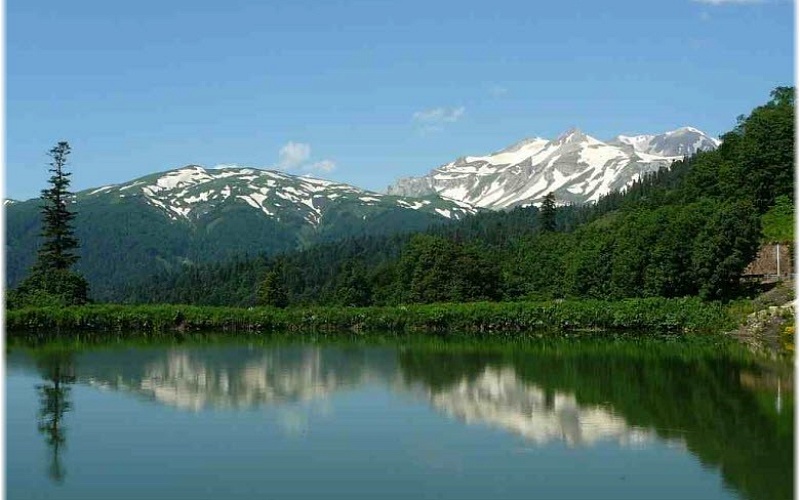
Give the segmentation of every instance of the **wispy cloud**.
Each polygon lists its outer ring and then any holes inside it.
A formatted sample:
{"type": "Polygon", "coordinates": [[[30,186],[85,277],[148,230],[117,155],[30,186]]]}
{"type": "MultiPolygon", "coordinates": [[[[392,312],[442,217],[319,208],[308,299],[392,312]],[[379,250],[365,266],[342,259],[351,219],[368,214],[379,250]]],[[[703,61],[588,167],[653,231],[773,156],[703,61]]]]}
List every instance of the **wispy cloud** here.
{"type": "Polygon", "coordinates": [[[329,173],[336,169],[336,164],[333,160],[325,159],[311,163],[307,163],[311,156],[311,146],[307,143],[290,141],[279,149],[279,159],[276,168],[288,171],[292,170],[297,171],[297,170],[309,173],[329,173]]]}
{"type": "Polygon", "coordinates": [[[279,157],[278,168],[286,170],[290,170],[298,167],[304,163],[310,156],[311,152],[311,148],[309,144],[290,141],[281,148],[279,152],[279,157]]]}
{"type": "Polygon", "coordinates": [[[418,111],[413,114],[413,118],[416,122],[426,124],[439,124],[456,122],[465,114],[465,107],[461,106],[460,107],[454,108],[439,107],[418,111]]]}
{"type": "Polygon", "coordinates": [[[765,0],[691,0],[697,3],[702,3],[712,5],[721,5],[744,4],[756,4],[765,3],[765,0]]]}
{"type": "Polygon", "coordinates": [[[420,133],[425,134],[442,131],[446,124],[456,122],[462,118],[465,112],[465,108],[461,106],[452,108],[442,107],[432,108],[418,111],[413,114],[412,118],[417,125],[420,133]]]}

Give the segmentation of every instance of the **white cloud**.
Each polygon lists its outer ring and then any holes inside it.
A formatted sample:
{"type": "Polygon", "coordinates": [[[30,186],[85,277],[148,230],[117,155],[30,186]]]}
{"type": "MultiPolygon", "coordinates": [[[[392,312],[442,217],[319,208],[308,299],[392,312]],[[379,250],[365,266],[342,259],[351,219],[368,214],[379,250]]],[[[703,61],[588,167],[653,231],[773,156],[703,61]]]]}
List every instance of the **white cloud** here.
{"type": "Polygon", "coordinates": [[[336,166],[335,162],[329,159],[325,159],[308,165],[303,166],[302,169],[307,172],[320,173],[329,173],[335,170],[336,166]]]}
{"type": "Polygon", "coordinates": [[[464,106],[450,108],[440,107],[427,109],[415,112],[412,117],[417,126],[418,131],[423,135],[439,132],[443,130],[445,124],[456,122],[463,117],[465,110],[464,106]]]}
{"type": "Polygon", "coordinates": [[[310,145],[306,143],[298,143],[290,141],[281,148],[279,152],[279,161],[277,167],[281,169],[289,170],[300,166],[310,157],[311,151],[310,145]]]}
{"type": "Polygon", "coordinates": [[[279,149],[279,160],[275,168],[288,171],[301,171],[311,173],[329,173],[336,169],[335,161],[329,159],[325,159],[311,163],[307,163],[311,156],[311,145],[306,143],[290,141],[279,149]]]}
{"type": "Polygon", "coordinates": [[[439,107],[418,111],[412,115],[415,122],[427,124],[435,124],[452,123],[457,121],[465,114],[465,109],[463,106],[454,108],[439,107]]]}
{"type": "Polygon", "coordinates": [[[691,0],[695,2],[713,5],[741,4],[755,4],[764,3],[765,0],[691,0]]]}

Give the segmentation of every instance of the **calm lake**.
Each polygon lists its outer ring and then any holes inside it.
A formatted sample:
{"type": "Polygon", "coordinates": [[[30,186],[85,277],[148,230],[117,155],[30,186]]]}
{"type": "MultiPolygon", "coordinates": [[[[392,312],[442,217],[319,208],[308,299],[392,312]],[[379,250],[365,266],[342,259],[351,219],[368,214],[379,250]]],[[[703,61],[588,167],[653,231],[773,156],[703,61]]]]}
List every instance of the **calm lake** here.
{"type": "Polygon", "coordinates": [[[406,341],[374,343],[198,342],[152,345],[98,345],[77,349],[12,347],[7,354],[6,463],[8,499],[93,499],[386,498],[519,499],[544,498],[672,499],[721,498],[784,499],[793,498],[793,375],[791,364],[766,363],[722,348],[661,341],[614,342],[550,340],[494,344],[406,341]]]}

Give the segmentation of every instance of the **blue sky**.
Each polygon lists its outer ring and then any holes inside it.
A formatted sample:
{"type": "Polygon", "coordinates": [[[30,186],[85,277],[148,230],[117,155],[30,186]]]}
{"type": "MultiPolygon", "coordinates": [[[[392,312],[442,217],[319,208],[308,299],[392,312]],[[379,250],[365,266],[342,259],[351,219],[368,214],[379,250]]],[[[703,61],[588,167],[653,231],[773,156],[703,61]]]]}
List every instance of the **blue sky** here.
{"type": "Polygon", "coordinates": [[[74,190],[126,181],[136,177],[193,163],[209,166],[232,163],[308,173],[380,191],[399,176],[419,175],[460,155],[489,153],[529,136],[554,137],[573,125],[602,140],[623,133],[656,133],[690,124],[716,136],[732,127],[737,116],[766,101],[774,86],[794,84],[794,7],[791,0],[576,0],[508,2],[362,1],[184,1],[6,0],[6,195],[17,199],[35,197],[48,179],[46,151],[59,140],[70,141],[74,190]]]}

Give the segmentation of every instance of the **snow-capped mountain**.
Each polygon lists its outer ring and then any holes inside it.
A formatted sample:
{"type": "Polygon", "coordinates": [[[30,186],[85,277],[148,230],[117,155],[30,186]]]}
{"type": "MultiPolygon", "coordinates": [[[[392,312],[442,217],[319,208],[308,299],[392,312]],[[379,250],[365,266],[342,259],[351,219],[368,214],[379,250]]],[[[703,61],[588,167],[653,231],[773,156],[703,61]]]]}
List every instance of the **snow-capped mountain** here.
{"type": "Polygon", "coordinates": [[[434,194],[489,209],[501,209],[522,205],[538,204],[546,194],[553,192],[558,203],[582,203],[596,201],[604,194],[627,187],[645,173],[667,167],[674,161],[701,151],[715,149],[721,142],[696,129],[686,127],[657,135],[618,136],[609,142],[603,142],[576,129],[569,130],[553,141],[537,137],[524,140],[498,152],[483,156],[466,156],[436,168],[425,176],[400,179],[386,191],[391,194],[409,196],[426,196],[434,194]]]}
{"type": "Polygon", "coordinates": [[[476,210],[470,205],[459,201],[436,199],[410,199],[371,192],[353,186],[305,176],[296,176],[278,171],[236,166],[219,166],[209,169],[196,165],[190,165],[182,168],[148,176],[123,184],[106,186],[77,193],[76,200],[113,196],[140,199],[173,220],[195,221],[212,213],[227,203],[249,207],[266,217],[278,220],[300,216],[309,225],[318,226],[327,209],[344,204],[354,205],[365,211],[364,218],[368,216],[369,207],[392,208],[424,212],[450,219],[457,219],[476,210]]]}
{"type": "Polygon", "coordinates": [[[632,146],[633,152],[665,157],[675,157],[690,156],[700,151],[712,150],[719,146],[720,141],[695,128],[689,127],[685,127],[658,135],[644,135],[630,136],[620,135],[608,143],[617,146],[632,146]]]}
{"type": "MultiPolygon", "coordinates": [[[[435,196],[424,198],[406,198],[367,191],[349,185],[276,171],[234,166],[211,168],[192,165],[147,176],[127,182],[80,191],[70,201],[76,214],[75,231],[81,245],[78,269],[92,284],[92,295],[99,300],[120,300],[120,290],[129,282],[155,273],[198,263],[221,261],[239,256],[271,255],[298,250],[313,244],[351,237],[421,231],[435,224],[457,219],[477,210],[468,204],[435,196]]],[[[33,263],[40,240],[40,199],[5,203],[6,225],[6,281],[12,287],[33,263]]]]}

